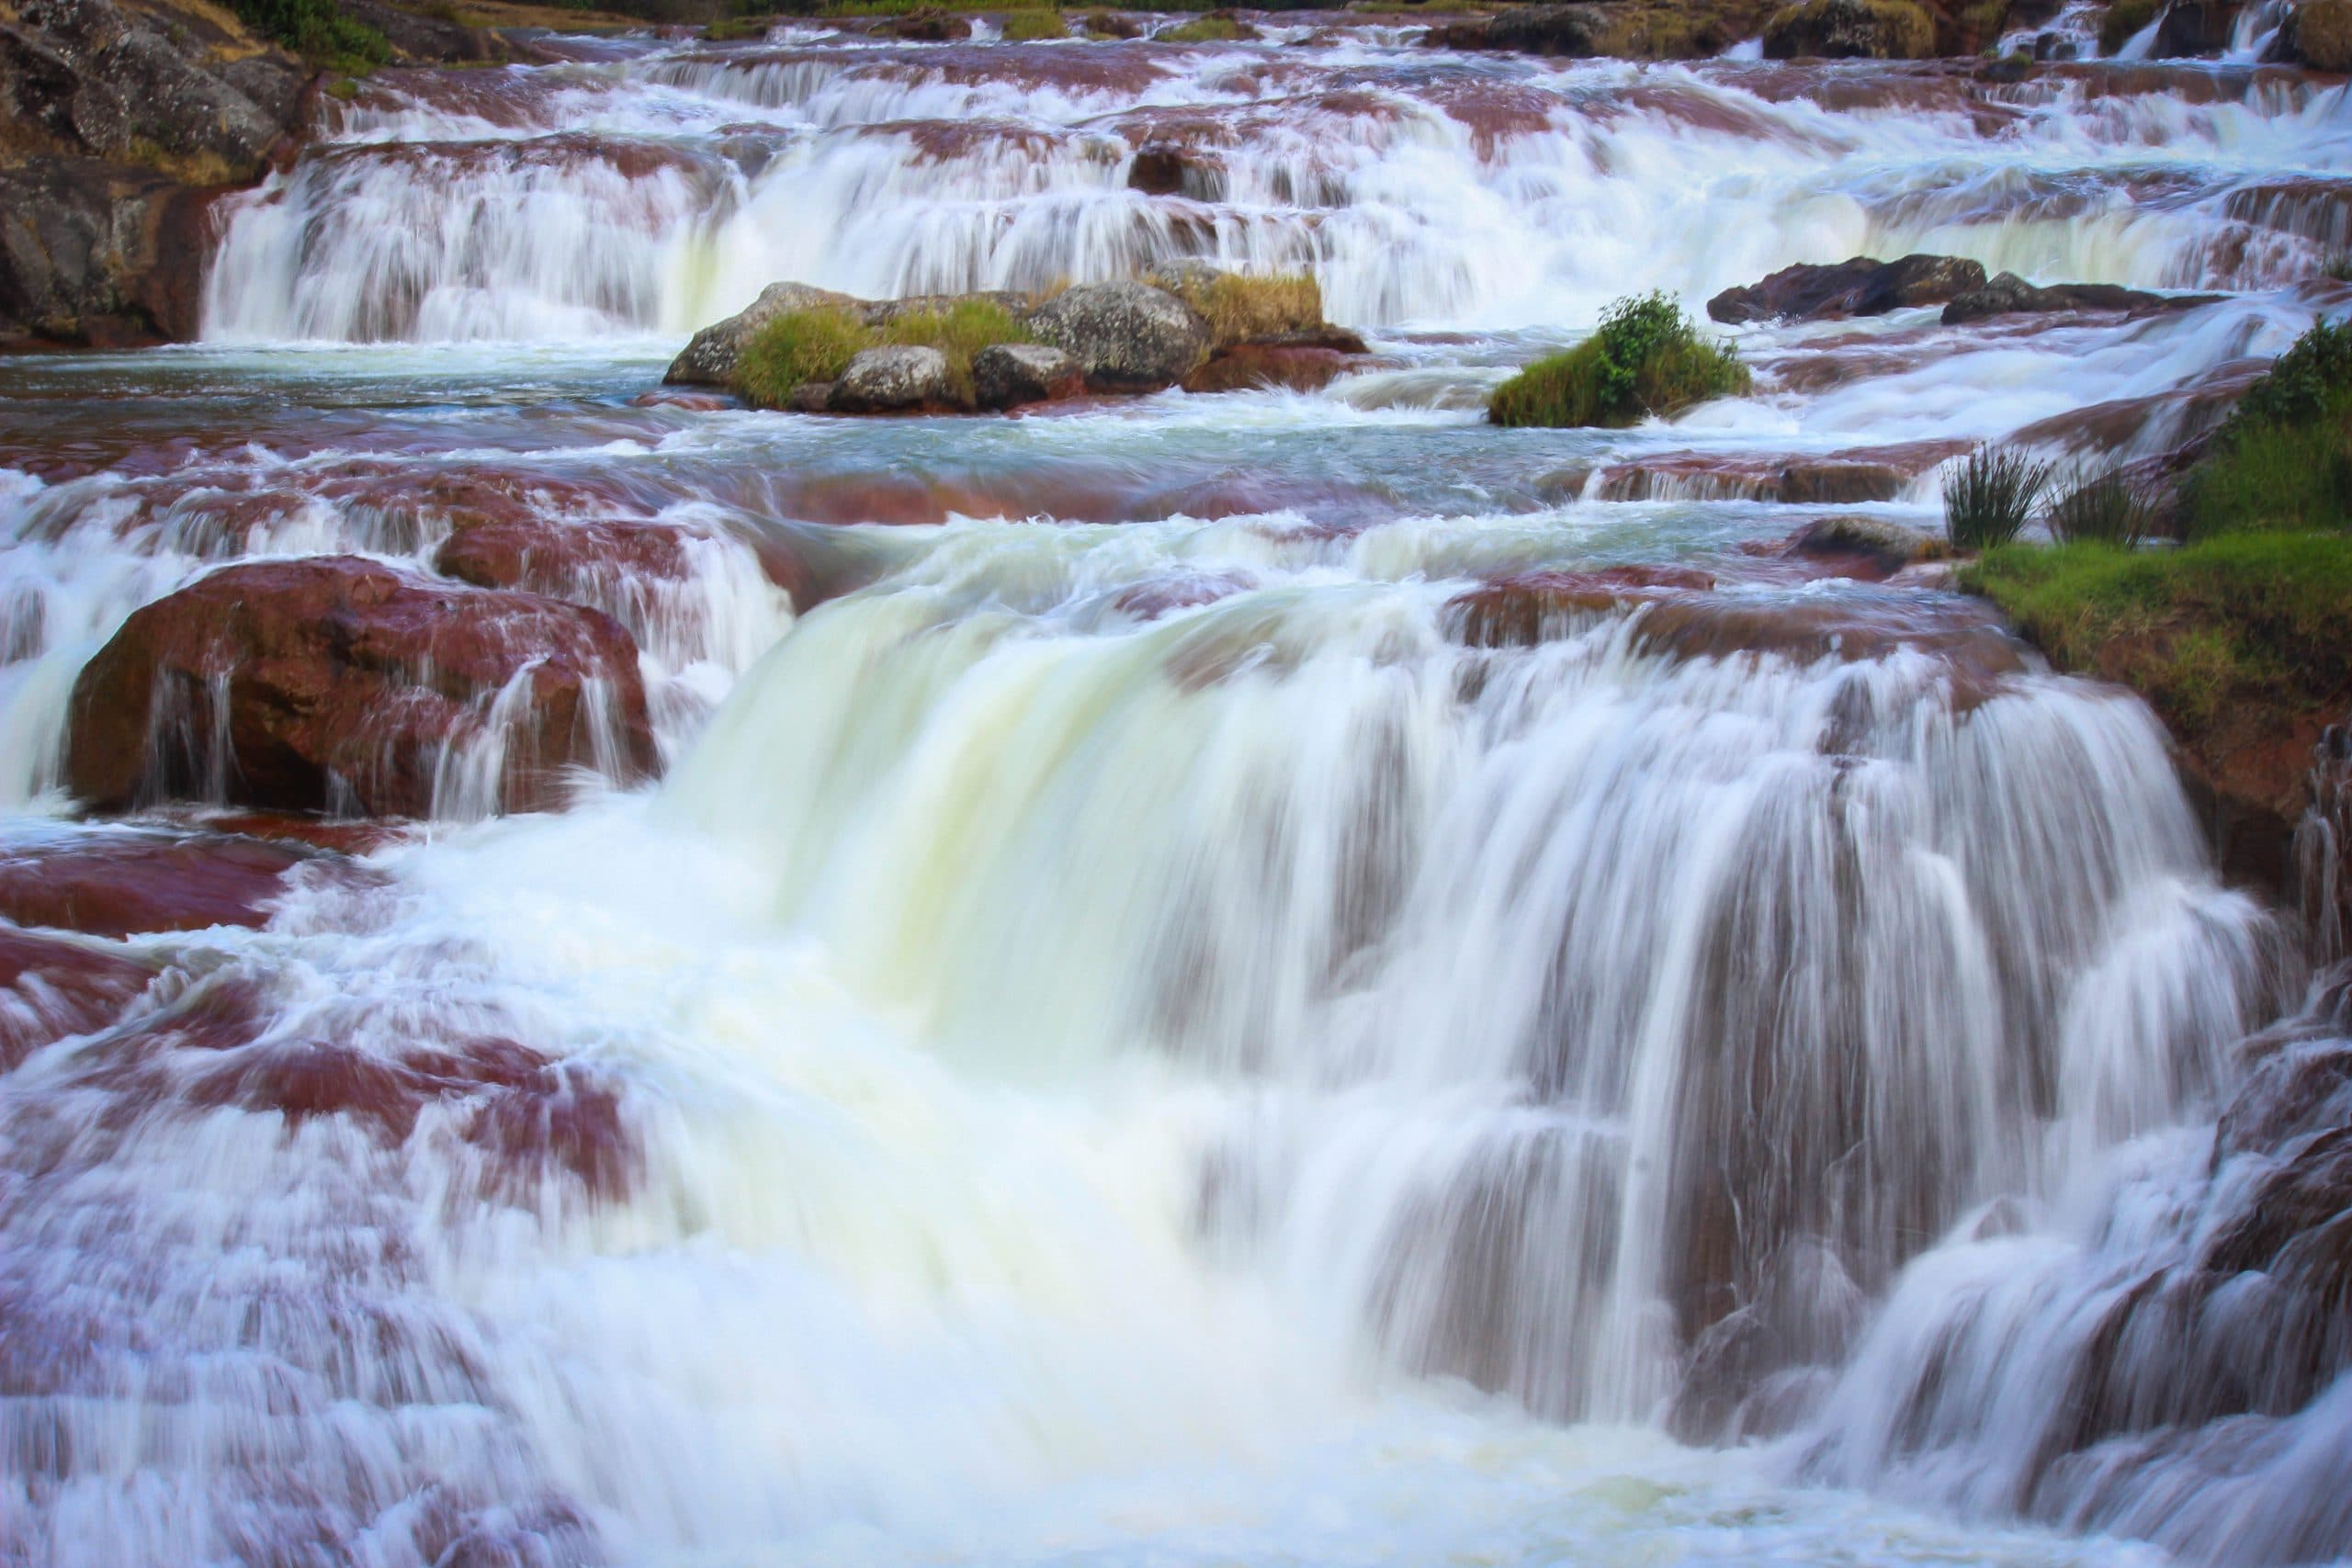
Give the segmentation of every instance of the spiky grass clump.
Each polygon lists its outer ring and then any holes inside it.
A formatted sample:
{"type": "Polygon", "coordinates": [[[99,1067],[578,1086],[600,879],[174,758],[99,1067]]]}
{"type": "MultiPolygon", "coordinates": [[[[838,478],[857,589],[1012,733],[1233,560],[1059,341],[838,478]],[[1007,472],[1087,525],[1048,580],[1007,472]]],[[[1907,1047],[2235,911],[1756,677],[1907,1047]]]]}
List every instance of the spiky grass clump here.
{"type": "Polygon", "coordinates": [[[2024,530],[2049,485],[2052,470],[2049,462],[2036,460],[2021,449],[1995,445],[1979,447],[1945,478],[1943,488],[1947,536],[1955,548],[1975,551],[2009,544],[2024,530]]]}
{"type": "Polygon", "coordinates": [[[796,389],[806,382],[836,380],[855,354],[879,340],[856,314],[845,310],[822,308],[783,312],[758,329],[739,357],[735,371],[738,389],[755,407],[783,407],[796,389]]]}
{"type": "Polygon", "coordinates": [[[2137,547],[2154,532],[2154,510],[2145,493],[2119,469],[2077,472],[2055,483],[2057,491],[2047,510],[2044,520],[2053,538],[2063,544],[2099,543],[2127,548],[2137,547]]]}
{"type": "Polygon", "coordinates": [[[1209,324],[1213,349],[1222,349],[1244,342],[1314,331],[1324,325],[1323,308],[1318,281],[1306,274],[1248,275],[1198,267],[1156,276],[1148,280],[1177,295],[1209,324]]]}
{"type": "Polygon", "coordinates": [[[1619,300],[1609,309],[1593,336],[1570,350],[1537,361],[1498,389],[1488,403],[1488,419],[1501,426],[1627,427],[1650,415],[1666,419],[1708,398],[1743,394],[1753,385],[1750,373],[1729,347],[1703,338],[1672,299],[1661,291],[1619,300]]]}

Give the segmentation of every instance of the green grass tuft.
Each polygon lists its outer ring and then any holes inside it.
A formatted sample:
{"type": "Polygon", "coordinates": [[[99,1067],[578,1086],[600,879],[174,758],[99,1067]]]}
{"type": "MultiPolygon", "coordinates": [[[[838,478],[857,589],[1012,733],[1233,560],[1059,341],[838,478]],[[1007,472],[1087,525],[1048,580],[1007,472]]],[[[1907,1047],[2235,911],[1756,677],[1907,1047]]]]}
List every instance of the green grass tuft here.
{"type": "Polygon", "coordinates": [[[2183,488],[2188,534],[2199,538],[2237,532],[2343,528],[2352,517],[2352,321],[2316,324],[2275,362],[2271,371],[2251,388],[2218,431],[2207,455],[2190,473],[2183,488]]]}
{"type": "Polygon", "coordinates": [[[2154,532],[2154,510],[2146,495],[2117,468],[2071,475],[2047,510],[2045,520],[2052,537],[2064,544],[2102,543],[2127,548],[2136,547],[2154,532]]]}
{"type": "Polygon", "coordinates": [[[735,375],[742,395],[756,407],[782,407],[801,383],[835,380],[856,353],[877,343],[876,335],[854,313],[840,309],[814,309],[782,313],[759,329],[739,356],[735,375]]]}
{"type": "Polygon", "coordinates": [[[1956,549],[1980,550],[2010,544],[2030,522],[2053,473],[2050,463],[2036,460],[2016,448],[1989,444],[1972,452],[1943,481],[1947,536],[1956,549]]]}
{"type": "Polygon", "coordinates": [[[1570,350],[1536,361],[1498,389],[1488,403],[1488,419],[1501,426],[1627,427],[1650,415],[1667,419],[1694,404],[1716,397],[1745,394],[1753,382],[1749,372],[1729,347],[1700,337],[1695,326],[1663,291],[1621,299],[1609,308],[1594,335],[1570,350]]]}
{"type": "Polygon", "coordinates": [[[1238,41],[1245,36],[1240,23],[1233,17],[1212,15],[1182,24],[1153,35],[1155,41],[1182,44],[1238,41]]]}
{"type": "Polygon", "coordinates": [[[910,311],[898,316],[880,328],[876,340],[888,344],[933,347],[944,355],[958,399],[967,403],[972,400],[971,360],[979,350],[995,344],[1033,342],[1034,338],[1023,324],[1003,307],[989,301],[966,299],[941,310],[910,311]]]}
{"type": "Polygon", "coordinates": [[[243,22],[308,60],[347,73],[362,74],[390,61],[391,51],[382,32],[346,16],[330,0],[231,0],[232,8],[243,22]]]}
{"type": "Polygon", "coordinates": [[[1306,274],[1249,275],[1198,268],[1178,269],[1145,279],[1177,295],[1209,324],[1213,349],[1248,341],[1315,331],[1323,325],[1323,305],[1317,280],[1306,274]]]}

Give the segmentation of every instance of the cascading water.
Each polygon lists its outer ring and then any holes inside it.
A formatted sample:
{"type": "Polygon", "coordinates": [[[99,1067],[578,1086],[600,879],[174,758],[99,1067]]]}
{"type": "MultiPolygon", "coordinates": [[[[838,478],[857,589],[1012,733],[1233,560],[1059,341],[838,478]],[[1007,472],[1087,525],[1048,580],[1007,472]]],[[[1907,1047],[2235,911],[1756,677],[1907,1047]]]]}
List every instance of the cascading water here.
{"type": "MultiPolygon", "coordinates": [[[[2009,85],[1942,66],[1629,66],[1442,54],[1374,28],[1254,45],[889,45],[797,29],[736,47],[610,39],[528,69],[383,74],[324,113],[317,144],[221,213],[201,346],[164,355],[10,364],[0,457],[0,878],[68,856],[253,853],[225,773],[142,830],[62,820],[77,678],[136,608],[235,566],[355,556],[444,592],[540,595],[605,615],[638,648],[660,785],[595,755],[556,811],[498,818],[495,768],[435,780],[424,819],[288,861],[266,921],[125,924],[131,937],[0,931],[0,1562],[2149,1562],[2278,1560],[2338,1552],[2344,1351],[2320,1145],[2343,1120],[2341,982],[2278,1027],[2341,931],[2220,883],[2153,716],[2125,694],[2052,675],[1968,600],[1802,569],[1776,543],[1823,510],[1781,500],[1792,464],[2012,434],[2050,452],[2161,453],[2345,291],[2308,278],[2338,233],[2352,141],[2337,86],[2242,69],[2062,67],[2009,85]],[[1168,395],[1020,420],[842,421],[752,412],[652,390],[680,337],[785,276],[874,296],[1102,277],[1184,255],[1312,271],[1380,357],[1323,394],[1168,395]],[[1629,432],[1511,433],[1476,422],[1483,389],[1636,287],[1696,298],[1791,263],[1919,248],[2054,276],[2241,292],[2179,312],[1942,330],[1929,313],[1740,331],[1758,391],[1629,432]],[[1178,151],[1180,191],[1129,187],[1145,145],[1178,151]]],[[[1936,447],[1853,513],[1929,523],[1936,447]]],[[[2335,874],[2343,784],[2331,773],[2306,835],[2312,878],[2335,874]]],[[[527,728],[521,678],[481,700],[527,728]]]]}

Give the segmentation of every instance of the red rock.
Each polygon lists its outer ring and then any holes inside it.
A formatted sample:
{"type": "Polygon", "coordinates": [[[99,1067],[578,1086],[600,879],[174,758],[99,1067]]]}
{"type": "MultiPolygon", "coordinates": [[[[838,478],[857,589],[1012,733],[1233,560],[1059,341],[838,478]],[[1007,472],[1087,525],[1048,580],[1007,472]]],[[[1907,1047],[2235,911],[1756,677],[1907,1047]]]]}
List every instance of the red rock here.
{"type": "Polygon", "coordinates": [[[22,926],[52,927],[113,939],[146,932],[199,930],[217,925],[258,926],[266,922],[291,869],[318,857],[297,846],[219,835],[180,837],[158,833],[102,831],[51,835],[0,845],[0,914],[22,926]]]}
{"type": "Polygon", "coordinates": [[[1629,565],[1589,570],[1535,570],[1499,579],[1453,599],[1447,606],[1460,639],[1473,647],[1494,648],[1532,645],[1566,630],[1567,616],[1605,613],[1669,595],[1709,592],[1715,583],[1711,575],[1690,568],[1629,565]]]}
{"type": "Polygon", "coordinates": [[[0,924],[0,1071],[12,1069],[36,1050],[57,1040],[102,1029],[115,1021],[154,977],[152,968],[130,957],[96,951],[83,944],[28,933],[0,924]]]}
{"type": "Polygon", "coordinates": [[[105,810],[198,792],[219,802],[301,812],[352,807],[369,815],[425,815],[433,811],[435,768],[451,748],[489,735],[492,701],[513,679],[527,682],[527,703],[504,719],[508,746],[496,785],[499,808],[527,811],[555,803],[558,768],[598,765],[625,783],[650,773],[656,758],[634,644],[620,626],[600,612],[520,593],[429,582],[354,557],[241,565],[213,573],[135,613],[83,671],[72,699],[66,777],[74,792],[105,810]]]}
{"type": "Polygon", "coordinates": [[[1740,500],[1808,505],[1847,505],[1895,499],[1907,485],[1939,464],[1972,449],[1967,441],[1923,441],[1818,455],[1677,452],[1641,457],[1603,469],[1600,498],[1614,502],[1647,500],[1740,500]]]}
{"type": "Polygon", "coordinates": [[[1264,388],[1282,388],[1299,392],[1320,390],[1349,369],[1351,356],[1329,347],[1242,343],[1229,347],[1187,375],[1180,385],[1187,393],[1212,393],[1264,388]]]}
{"type": "Polygon", "coordinates": [[[679,581],[692,575],[685,549],[688,532],[672,525],[646,522],[576,521],[538,515],[518,518],[494,518],[462,523],[435,554],[435,570],[479,588],[524,591],[577,602],[583,593],[610,598],[610,591],[629,581],[654,579],[679,581]]]}

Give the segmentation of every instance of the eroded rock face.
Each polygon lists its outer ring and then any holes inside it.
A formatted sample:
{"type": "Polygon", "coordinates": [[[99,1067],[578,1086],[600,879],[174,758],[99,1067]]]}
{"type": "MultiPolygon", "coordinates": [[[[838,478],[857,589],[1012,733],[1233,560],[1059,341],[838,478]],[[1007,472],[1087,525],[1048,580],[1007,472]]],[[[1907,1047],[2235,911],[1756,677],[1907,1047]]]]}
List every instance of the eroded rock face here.
{"type": "Polygon", "coordinates": [[[1183,302],[1166,290],[1132,281],[1077,286],[1062,292],[1034,313],[1028,324],[1038,338],[1067,352],[1080,365],[1091,389],[1111,391],[1148,391],[1173,386],[1203,361],[1211,338],[1207,324],[1183,302]]]}
{"type": "Polygon", "coordinates": [[[989,344],[973,356],[972,372],[976,401],[983,409],[1003,410],[1076,396],[1086,389],[1083,370],[1070,355],[1051,345],[1029,344],[989,344]]]}
{"type": "Polygon", "coordinates": [[[1349,370],[1352,356],[1336,349],[1317,345],[1243,343],[1224,351],[1185,377],[1182,384],[1187,393],[1207,393],[1272,388],[1309,393],[1322,389],[1349,370]]]}
{"type": "Polygon", "coordinates": [[[222,834],[187,835],[144,831],[86,831],[65,835],[41,835],[0,844],[0,913],[21,926],[56,928],[114,940],[135,934],[263,924],[287,888],[286,877],[294,868],[325,857],[300,844],[222,834]]]}
{"type": "Polygon", "coordinates": [[[1934,27],[1926,8],[1909,0],[1805,0],[1774,14],[1764,32],[1764,51],[1769,59],[1920,59],[1934,53],[1934,27]]]}
{"type": "Polygon", "coordinates": [[[1994,276],[1984,286],[1956,298],[1946,306],[1941,320],[1947,325],[1962,324],[2006,314],[2077,311],[2108,311],[2141,314],[2188,309],[2215,301],[2219,295],[2161,295],[2109,284],[2067,283],[2042,287],[2033,285],[2012,272],[1994,276]]]}
{"type": "Polygon", "coordinates": [[[212,574],[136,612],[81,673],[72,699],[66,775],[74,793],[107,811],[180,797],[274,808],[405,816],[541,808],[559,799],[559,769],[586,766],[623,783],[650,774],[656,758],[634,644],[618,624],[597,611],[526,595],[428,581],[353,557],[240,565],[212,574]]]}
{"type": "Polygon", "coordinates": [[[828,403],[836,412],[857,413],[912,412],[953,405],[958,401],[946,356],[937,349],[922,346],[884,346],[863,350],[854,355],[832,389],[828,403]]]}
{"type": "Polygon", "coordinates": [[[1987,276],[1982,265],[1964,258],[1916,254],[1888,263],[1860,256],[1830,265],[1799,264],[1772,274],[1751,287],[1728,288],[1708,301],[1708,316],[1720,323],[1736,324],[1771,320],[1814,320],[1881,315],[1900,309],[1946,303],[1985,286],[1987,276]]]}
{"type": "Polygon", "coordinates": [[[0,141],[10,152],[0,173],[0,345],[15,341],[111,345],[193,336],[203,251],[199,218],[213,186],[254,178],[299,118],[307,70],[280,51],[258,45],[226,11],[177,0],[37,0],[0,16],[0,141]]]}

